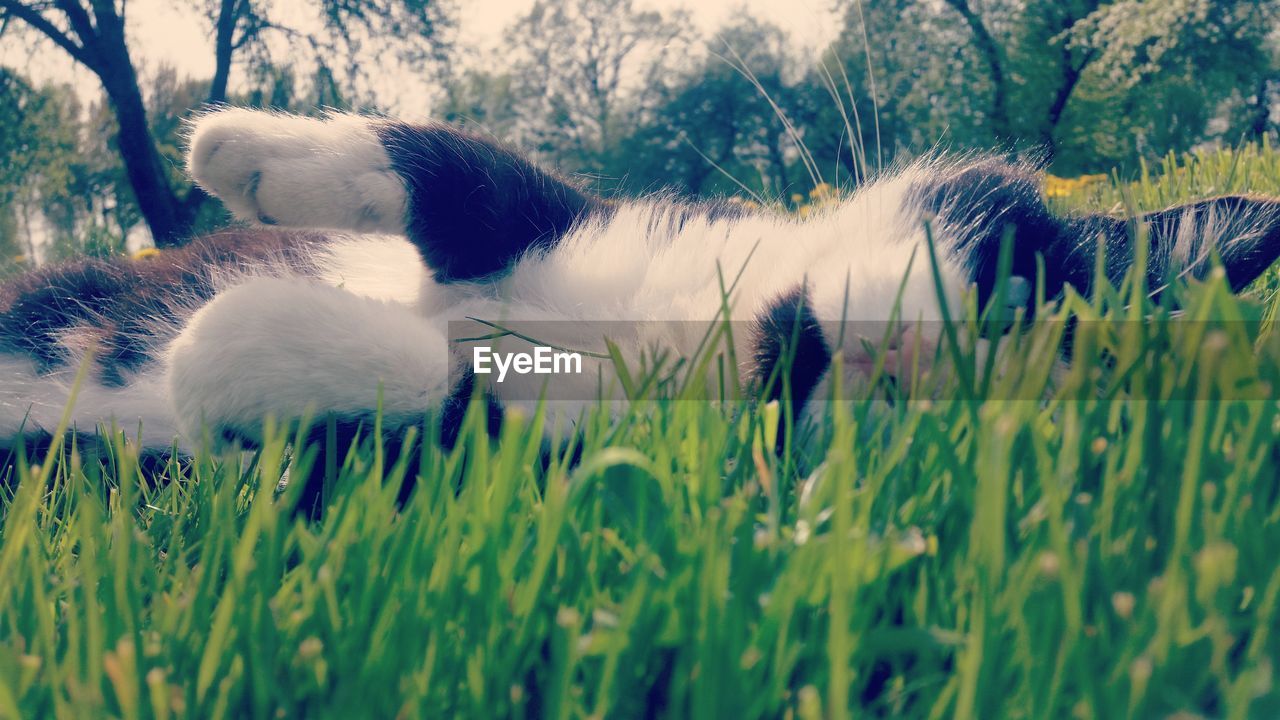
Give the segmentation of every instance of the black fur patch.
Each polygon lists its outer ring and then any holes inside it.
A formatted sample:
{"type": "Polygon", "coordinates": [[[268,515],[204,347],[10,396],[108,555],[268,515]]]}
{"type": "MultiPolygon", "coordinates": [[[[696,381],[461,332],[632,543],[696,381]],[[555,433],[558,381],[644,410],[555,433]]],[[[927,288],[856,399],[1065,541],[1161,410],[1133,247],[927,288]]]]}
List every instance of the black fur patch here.
{"type": "Polygon", "coordinates": [[[405,180],[409,195],[407,232],[440,282],[475,280],[505,271],[524,253],[551,247],[577,223],[592,213],[610,212],[608,203],[541,169],[517,153],[476,136],[442,125],[412,125],[386,122],[377,131],[398,174],[405,180]]]}
{"type": "Polygon", "coordinates": [[[1147,214],[1134,221],[1097,215],[1069,220],[1066,225],[1068,236],[1078,238],[1071,254],[1061,253],[1062,261],[1079,266],[1083,259],[1093,266],[1100,235],[1105,241],[1107,274],[1112,282],[1119,282],[1131,264],[1138,223],[1145,225],[1149,244],[1147,275],[1148,286],[1155,292],[1177,276],[1201,278],[1212,266],[1210,259],[1215,252],[1219,257],[1233,292],[1243,290],[1272,265],[1280,254],[1280,201],[1240,196],[1224,196],[1195,202],[1147,214]],[[1221,240],[1211,248],[1206,245],[1205,238],[1212,234],[1221,240]],[[1180,254],[1179,242],[1186,243],[1180,254]],[[1191,228],[1182,227],[1187,222],[1193,223],[1191,228]]]}
{"type": "MultiPolygon", "coordinates": [[[[301,482],[295,511],[313,519],[321,516],[332,488],[326,486],[330,479],[336,480],[348,454],[356,443],[371,443],[376,421],[372,416],[350,417],[332,416],[314,424],[307,432],[304,447],[312,449],[317,453],[306,477],[290,478],[290,483],[301,482]]],[[[422,442],[421,433],[415,434],[412,442],[407,442],[409,426],[383,427],[382,438],[383,468],[390,469],[403,460],[405,464],[405,475],[397,499],[402,506],[414,488],[421,465],[422,442]]]]}
{"type": "MultiPolygon", "coordinates": [[[[323,512],[326,498],[326,481],[336,477],[353,443],[368,441],[376,424],[372,416],[346,417],[332,416],[315,424],[307,431],[305,445],[317,453],[308,476],[291,480],[303,483],[296,508],[298,512],[315,519],[323,512]]],[[[384,467],[391,468],[403,458],[406,469],[398,500],[402,506],[410,497],[420,471],[422,447],[422,433],[417,434],[413,442],[406,442],[407,425],[384,426],[382,437],[384,467]]],[[[441,406],[439,445],[447,450],[455,446],[461,431],[461,426],[474,391],[474,379],[469,371],[455,386],[441,406]]],[[[486,429],[491,437],[497,437],[502,421],[502,406],[487,392],[485,396],[486,429]]]]}
{"type": "Polygon", "coordinates": [[[793,409],[798,412],[809,399],[831,362],[832,352],[814,314],[809,307],[807,291],[802,285],[777,298],[755,319],[754,338],[754,377],[760,388],[765,391],[764,400],[782,399],[785,386],[790,388],[793,409]]]}
{"type": "MultiPolygon", "coordinates": [[[[1062,222],[1050,212],[1041,195],[1038,178],[1016,167],[999,161],[991,160],[968,166],[937,183],[919,190],[920,199],[924,208],[936,218],[935,239],[950,242],[939,250],[954,256],[968,270],[977,290],[979,306],[984,308],[995,292],[1001,246],[1006,235],[1012,235],[1012,253],[1011,276],[1024,278],[1034,284],[1037,276],[1037,253],[1049,254],[1061,243],[1062,222]]],[[[1058,268],[1046,263],[1048,297],[1055,297],[1069,278],[1056,275],[1058,268]]]]}
{"type": "Polygon", "coordinates": [[[177,326],[181,309],[211,298],[215,289],[209,279],[213,268],[253,268],[268,260],[282,261],[301,270],[309,266],[310,248],[326,241],[319,233],[232,229],[201,238],[183,247],[162,252],[157,256],[135,260],[126,258],[86,259],[40,268],[0,285],[0,353],[25,355],[34,359],[40,372],[56,369],[66,361],[66,347],[59,341],[72,333],[95,351],[102,384],[121,385],[125,373],[136,370],[154,358],[158,328],[177,326]]]}
{"type": "Polygon", "coordinates": [[[1041,194],[1038,178],[1027,170],[995,160],[975,163],[916,191],[925,210],[933,214],[943,232],[935,236],[949,244],[940,249],[958,260],[969,272],[983,306],[994,292],[1001,244],[1007,233],[1013,238],[1011,275],[1036,283],[1038,256],[1043,260],[1046,299],[1060,298],[1068,285],[1085,296],[1091,293],[1100,241],[1105,252],[1104,272],[1113,283],[1118,283],[1133,264],[1139,223],[1145,227],[1149,244],[1147,272],[1148,287],[1157,292],[1172,276],[1203,276],[1212,253],[1219,254],[1233,290],[1245,288],[1280,257],[1280,202],[1237,196],[1222,197],[1192,203],[1130,219],[1099,215],[1058,217],[1051,212],[1041,194]],[[1213,221],[1218,244],[1210,248],[1203,242],[1213,221]],[[1181,225],[1188,220],[1196,225],[1190,231],[1181,225]]]}

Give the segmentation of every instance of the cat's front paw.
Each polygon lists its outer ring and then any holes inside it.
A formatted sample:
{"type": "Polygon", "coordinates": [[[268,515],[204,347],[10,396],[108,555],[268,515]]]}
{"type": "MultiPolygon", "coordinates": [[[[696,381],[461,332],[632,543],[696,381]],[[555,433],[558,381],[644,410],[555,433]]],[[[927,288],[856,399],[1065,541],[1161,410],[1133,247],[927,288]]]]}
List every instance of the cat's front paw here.
{"type": "Polygon", "coordinates": [[[221,200],[239,218],[264,224],[399,233],[403,232],[408,199],[402,179],[392,170],[390,159],[374,129],[376,121],[364,117],[335,115],[323,119],[299,117],[242,109],[224,109],[200,116],[194,121],[187,161],[189,174],[200,186],[221,200]]]}

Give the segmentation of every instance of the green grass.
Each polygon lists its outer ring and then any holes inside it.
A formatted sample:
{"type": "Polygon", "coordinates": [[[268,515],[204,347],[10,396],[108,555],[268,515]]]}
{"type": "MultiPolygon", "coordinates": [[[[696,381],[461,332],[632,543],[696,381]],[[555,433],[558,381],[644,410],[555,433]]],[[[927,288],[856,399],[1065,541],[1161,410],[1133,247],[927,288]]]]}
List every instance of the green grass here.
{"type": "Polygon", "coordinates": [[[1262,145],[1248,144],[1235,148],[1199,150],[1182,155],[1169,154],[1154,165],[1143,162],[1134,177],[1113,176],[1112,182],[1088,186],[1072,197],[1066,199],[1066,205],[1083,209],[1120,210],[1129,205],[1144,209],[1159,209],[1192,199],[1225,194],[1245,194],[1280,195],[1280,153],[1265,141],[1262,145]]]}
{"type": "MultiPolygon", "coordinates": [[[[0,503],[0,717],[627,717],[649,715],[712,717],[1163,717],[1180,711],[1224,718],[1275,717],[1280,711],[1276,674],[1280,552],[1280,403],[1280,337],[1267,331],[1270,301],[1261,294],[1237,300],[1219,277],[1177,290],[1185,313],[1178,319],[1128,284],[1069,301],[1062,313],[1079,317],[1074,365],[1055,374],[1053,361],[1065,324],[1040,322],[1009,350],[1011,372],[991,378],[979,368],[947,374],[916,402],[878,400],[837,405],[780,457],[770,452],[780,411],[701,402],[640,401],[624,419],[588,423],[580,462],[538,470],[539,444],[514,417],[495,443],[473,418],[454,454],[427,450],[418,489],[402,513],[394,505],[401,474],[369,446],[349,456],[324,520],[308,524],[291,514],[292,493],[273,492],[291,458],[281,437],[254,456],[206,455],[152,490],[123,441],[103,460],[90,461],[69,448],[18,469],[0,503]]],[[[1108,191],[1150,206],[1232,188],[1229,172],[1277,183],[1280,156],[1267,152],[1194,158],[1180,170],[1108,191]]],[[[957,310],[956,342],[943,352],[972,366],[973,312],[957,310]]]]}

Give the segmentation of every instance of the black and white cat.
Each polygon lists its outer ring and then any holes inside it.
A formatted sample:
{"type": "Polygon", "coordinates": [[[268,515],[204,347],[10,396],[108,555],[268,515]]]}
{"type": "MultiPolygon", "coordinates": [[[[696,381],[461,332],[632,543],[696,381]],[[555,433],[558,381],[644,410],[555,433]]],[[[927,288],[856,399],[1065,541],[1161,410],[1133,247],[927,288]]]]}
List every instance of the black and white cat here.
{"type": "MultiPolygon", "coordinates": [[[[990,159],[920,161],[871,182],[846,200],[802,219],[732,204],[687,204],[665,197],[622,202],[596,197],[491,141],[442,125],[416,125],[349,115],[308,118],[224,108],[195,120],[188,161],[191,176],[243,220],[274,227],[229,229],[147,259],[83,260],[36,270],[0,287],[0,440],[56,429],[82,358],[91,352],[93,365],[71,416],[82,432],[112,420],[146,447],[192,451],[203,436],[256,439],[264,419],[329,415],[358,424],[381,406],[387,427],[419,422],[425,412],[453,407],[471,391],[472,375],[453,371],[447,323],[469,318],[514,321],[711,321],[722,315],[722,276],[737,276],[728,313],[755,329],[736,339],[743,378],[769,377],[795,327],[801,334],[788,380],[796,407],[823,396],[831,356],[839,348],[854,372],[866,351],[862,338],[847,337],[841,349],[825,324],[847,320],[887,321],[894,310],[907,323],[940,319],[938,294],[926,248],[926,223],[936,239],[946,300],[955,309],[969,287],[983,304],[992,296],[1002,238],[1013,233],[1012,281],[1005,297],[1030,312],[1039,259],[1050,299],[1069,286],[1088,293],[1100,238],[1105,246],[1108,276],[1118,280],[1130,265],[1133,237],[1149,237],[1152,287],[1173,275],[1202,273],[1216,252],[1234,289],[1244,288],[1280,255],[1280,203],[1261,198],[1223,197],[1147,215],[1142,235],[1127,220],[1098,215],[1061,218],[1048,211],[1032,171],[990,159]]],[[[652,323],[615,324],[625,336],[611,338],[626,354],[657,343],[690,354],[698,339],[652,323]]],[[[488,385],[494,406],[534,405],[539,379],[530,375],[488,385]]],[[[591,357],[580,382],[596,389],[611,363],[591,357]]],[[[586,400],[557,407],[561,422],[574,420],[586,400]]],[[[552,338],[569,347],[588,338],[552,338]]]]}

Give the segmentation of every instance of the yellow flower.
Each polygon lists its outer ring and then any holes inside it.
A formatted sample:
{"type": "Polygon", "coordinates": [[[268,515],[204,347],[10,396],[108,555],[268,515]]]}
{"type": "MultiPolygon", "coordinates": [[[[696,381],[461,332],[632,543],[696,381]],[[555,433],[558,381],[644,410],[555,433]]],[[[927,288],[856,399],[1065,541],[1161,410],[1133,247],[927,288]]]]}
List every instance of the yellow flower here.
{"type": "Polygon", "coordinates": [[[824,182],[816,185],[810,192],[810,197],[814,199],[820,199],[828,197],[833,194],[833,187],[829,184],[824,182]]]}
{"type": "Polygon", "coordinates": [[[1045,175],[1045,193],[1047,197],[1054,198],[1066,197],[1093,184],[1105,181],[1109,178],[1106,174],[1094,174],[1071,178],[1064,178],[1052,175],[1045,175]]]}
{"type": "Polygon", "coordinates": [[[158,256],[162,253],[160,250],[154,247],[147,247],[139,250],[132,254],[131,259],[136,260],[141,260],[158,256]]]}

